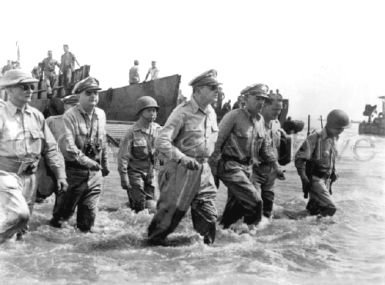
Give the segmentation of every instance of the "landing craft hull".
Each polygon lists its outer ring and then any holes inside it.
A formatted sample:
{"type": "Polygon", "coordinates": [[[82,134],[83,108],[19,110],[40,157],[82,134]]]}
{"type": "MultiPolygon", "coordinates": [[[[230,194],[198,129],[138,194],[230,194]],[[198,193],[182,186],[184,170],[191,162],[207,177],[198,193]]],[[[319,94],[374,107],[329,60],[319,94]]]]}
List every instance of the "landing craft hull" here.
{"type": "Polygon", "coordinates": [[[178,95],[181,76],[179,75],[175,75],[166,77],[142,83],[130,85],[122,87],[105,90],[100,92],[98,107],[102,108],[106,112],[107,120],[122,121],[136,121],[137,119],[135,107],[135,103],[137,99],[143,96],[150,96],[156,99],[160,107],[159,110],[156,122],[162,125],[165,123],[168,117],[177,104],[178,95]]]}
{"type": "Polygon", "coordinates": [[[359,125],[359,134],[373,135],[380,136],[385,136],[385,125],[379,125],[372,123],[365,122],[361,122],[359,125]]]}

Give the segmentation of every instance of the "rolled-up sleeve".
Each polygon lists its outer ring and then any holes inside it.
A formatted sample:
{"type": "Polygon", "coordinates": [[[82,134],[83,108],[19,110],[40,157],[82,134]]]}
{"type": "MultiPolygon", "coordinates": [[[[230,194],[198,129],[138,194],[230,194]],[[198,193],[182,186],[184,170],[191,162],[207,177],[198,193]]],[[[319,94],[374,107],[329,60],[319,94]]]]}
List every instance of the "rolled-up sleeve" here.
{"type": "Polygon", "coordinates": [[[177,108],[172,112],[164,126],[162,130],[161,129],[158,136],[155,140],[155,148],[163,155],[168,159],[175,161],[179,161],[183,157],[185,156],[178,148],[173,145],[173,142],[178,135],[182,127],[184,119],[184,115],[181,108],[177,108]]]}

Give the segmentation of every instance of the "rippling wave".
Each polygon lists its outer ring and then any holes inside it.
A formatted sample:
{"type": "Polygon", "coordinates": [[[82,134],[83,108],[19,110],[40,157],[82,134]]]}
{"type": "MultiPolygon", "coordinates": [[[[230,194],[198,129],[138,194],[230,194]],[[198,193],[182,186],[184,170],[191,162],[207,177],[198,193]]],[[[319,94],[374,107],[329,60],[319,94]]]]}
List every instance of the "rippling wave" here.
{"type": "MultiPolygon", "coordinates": [[[[232,229],[224,230],[218,227],[216,243],[212,246],[205,245],[202,239],[193,229],[189,213],[170,238],[170,247],[147,246],[146,231],[152,215],[145,211],[136,214],[125,206],[126,192],[120,189],[120,181],[116,170],[106,179],[101,199],[94,233],[82,234],[74,228],[75,221],[71,220],[61,229],[52,228],[48,225],[53,205],[53,196],[45,203],[36,205],[31,222],[31,229],[23,242],[10,241],[0,246],[0,284],[194,284],[385,284],[385,225],[384,194],[385,138],[371,138],[375,143],[375,157],[368,161],[359,161],[354,156],[354,141],[361,137],[354,135],[357,130],[352,128],[346,135],[350,142],[341,155],[337,167],[340,177],[334,187],[333,198],[339,210],[333,218],[306,217],[301,214],[305,206],[299,179],[292,164],[287,167],[286,180],[277,182],[274,220],[263,220],[256,230],[250,231],[239,221],[232,229]]],[[[222,185],[218,191],[217,204],[220,214],[223,209],[226,199],[226,190],[222,185]]]]}

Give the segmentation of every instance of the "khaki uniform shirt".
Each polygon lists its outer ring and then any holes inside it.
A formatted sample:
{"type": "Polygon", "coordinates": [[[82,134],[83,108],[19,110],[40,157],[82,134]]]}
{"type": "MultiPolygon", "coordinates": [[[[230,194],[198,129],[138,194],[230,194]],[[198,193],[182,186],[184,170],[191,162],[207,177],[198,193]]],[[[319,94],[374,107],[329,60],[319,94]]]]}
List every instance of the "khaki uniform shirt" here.
{"type": "Polygon", "coordinates": [[[138,66],[134,66],[130,68],[129,73],[129,83],[132,84],[139,83],[140,81],[139,71],[139,67],[138,66]]]}
{"type": "Polygon", "coordinates": [[[58,149],[56,141],[51,132],[41,112],[27,104],[23,110],[19,110],[12,102],[7,101],[3,107],[0,107],[0,161],[2,156],[3,157],[12,161],[23,161],[35,159],[41,155],[45,158],[46,162],[55,175],[57,179],[66,178],[63,158],[58,149]]]}
{"type": "Polygon", "coordinates": [[[158,78],[158,74],[159,72],[158,68],[154,67],[153,69],[152,67],[148,70],[148,74],[151,76],[151,80],[154,80],[158,78]]]}
{"type": "Polygon", "coordinates": [[[189,101],[178,105],[171,114],[155,141],[155,146],[158,151],[168,159],[178,162],[182,157],[187,156],[197,158],[208,158],[212,154],[218,134],[218,129],[216,115],[214,110],[210,104],[205,110],[201,109],[193,98],[189,101]]]}
{"type": "Polygon", "coordinates": [[[55,116],[51,116],[46,119],[47,124],[49,127],[56,141],[58,142],[63,138],[65,134],[65,130],[63,118],[63,115],[59,115],[55,116]]]}
{"type": "Polygon", "coordinates": [[[118,170],[120,174],[127,174],[127,166],[135,170],[141,171],[148,172],[150,166],[149,155],[149,150],[154,156],[155,150],[154,142],[161,128],[160,124],[152,123],[149,128],[146,128],[141,120],[139,120],[129,127],[120,145],[118,156],[118,170]]]}
{"type": "Polygon", "coordinates": [[[68,53],[64,53],[61,57],[61,69],[64,70],[70,69],[73,70],[75,66],[75,61],[76,59],[74,54],[70,52],[66,52],[68,53]]]}
{"type": "Polygon", "coordinates": [[[280,120],[272,120],[267,124],[265,124],[266,132],[268,137],[270,141],[270,145],[276,157],[279,158],[279,152],[281,136],[281,132],[285,132],[281,129],[281,125],[279,121],[280,120]]]}
{"type": "Polygon", "coordinates": [[[108,167],[106,133],[105,129],[106,123],[106,119],[105,112],[96,106],[90,119],[89,115],[78,104],[65,112],[63,116],[65,131],[65,135],[62,140],[60,140],[59,145],[66,161],[74,161],[85,167],[90,168],[94,165],[94,161],[84,154],[86,144],[99,145],[101,148],[101,164],[103,168],[108,169],[108,167]]]}
{"type": "Polygon", "coordinates": [[[45,75],[46,76],[56,75],[55,70],[55,66],[61,67],[58,61],[52,58],[47,57],[47,58],[44,59],[42,63],[42,68],[45,75]]]}
{"type": "Polygon", "coordinates": [[[248,110],[243,108],[244,109],[235,109],[226,114],[221,121],[219,127],[219,133],[212,160],[214,164],[218,162],[221,156],[228,156],[236,158],[241,161],[251,160],[255,164],[259,164],[262,160],[268,162],[275,162],[277,159],[271,147],[270,142],[266,135],[265,125],[263,117],[259,115],[254,120],[248,110]]]}
{"type": "Polygon", "coordinates": [[[337,138],[329,137],[325,128],[320,131],[318,131],[309,135],[303,143],[297,152],[295,156],[295,165],[299,173],[305,170],[306,165],[306,161],[312,161],[319,172],[326,173],[330,174],[333,170],[335,166],[335,160],[337,156],[336,143],[337,138]]]}

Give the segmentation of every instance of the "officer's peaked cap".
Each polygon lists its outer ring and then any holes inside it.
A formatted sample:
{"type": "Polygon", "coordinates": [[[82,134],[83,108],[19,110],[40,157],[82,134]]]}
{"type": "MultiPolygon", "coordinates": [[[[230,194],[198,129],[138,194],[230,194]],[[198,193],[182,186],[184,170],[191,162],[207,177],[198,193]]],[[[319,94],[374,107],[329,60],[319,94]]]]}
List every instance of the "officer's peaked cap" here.
{"type": "Polygon", "coordinates": [[[62,100],[64,104],[73,105],[77,104],[79,101],[79,95],[75,94],[76,95],[69,95],[63,98],[62,100]]]}
{"type": "Polygon", "coordinates": [[[192,80],[189,84],[189,85],[194,87],[205,86],[217,86],[223,83],[219,83],[216,78],[217,76],[217,71],[213,69],[211,69],[201,74],[192,80]]]}
{"type": "Polygon", "coordinates": [[[78,82],[73,89],[73,92],[71,93],[78,94],[79,94],[84,91],[97,90],[101,90],[101,88],[99,86],[99,82],[96,78],[92,77],[88,77],[78,82]]]}
{"type": "Polygon", "coordinates": [[[244,95],[256,95],[267,99],[268,97],[267,93],[268,95],[269,88],[266,84],[258,83],[256,84],[255,84],[248,86],[241,91],[241,94],[244,95]]]}

